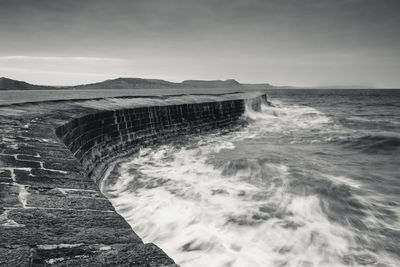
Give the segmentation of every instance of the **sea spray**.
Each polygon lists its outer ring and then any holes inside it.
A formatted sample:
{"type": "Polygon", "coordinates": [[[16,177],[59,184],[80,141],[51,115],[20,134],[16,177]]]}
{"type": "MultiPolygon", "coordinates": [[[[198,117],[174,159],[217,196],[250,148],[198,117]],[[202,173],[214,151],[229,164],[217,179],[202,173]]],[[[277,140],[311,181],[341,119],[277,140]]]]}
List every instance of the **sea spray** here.
{"type": "Polygon", "coordinates": [[[279,100],[273,100],[273,106],[263,105],[260,111],[253,111],[248,104],[243,120],[247,122],[244,127],[230,133],[191,136],[184,142],[172,142],[153,149],[143,149],[135,156],[116,165],[114,176],[104,180],[103,191],[111,200],[117,211],[127,220],[138,235],[146,242],[153,242],[164,250],[182,266],[354,266],[362,265],[379,266],[395,266],[398,261],[399,223],[399,184],[394,163],[395,151],[391,150],[385,155],[386,169],[379,168],[379,160],[369,165],[377,165],[371,173],[365,163],[371,162],[371,153],[365,153],[365,147],[349,146],[351,138],[361,139],[365,132],[347,126],[335,112],[328,113],[309,105],[301,105],[279,100]],[[390,184],[389,188],[376,184],[377,179],[390,184]]]}

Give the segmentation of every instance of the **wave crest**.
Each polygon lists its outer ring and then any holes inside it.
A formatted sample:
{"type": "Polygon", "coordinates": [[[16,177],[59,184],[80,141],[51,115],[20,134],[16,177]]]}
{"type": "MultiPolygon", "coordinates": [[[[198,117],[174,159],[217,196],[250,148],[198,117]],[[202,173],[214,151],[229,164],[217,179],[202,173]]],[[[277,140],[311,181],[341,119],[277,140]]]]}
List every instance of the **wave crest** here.
{"type": "Polygon", "coordinates": [[[373,135],[366,135],[356,138],[350,138],[345,140],[339,141],[339,145],[340,144],[347,148],[361,151],[367,153],[380,153],[391,152],[396,151],[400,149],[400,137],[395,136],[373,135]]]}

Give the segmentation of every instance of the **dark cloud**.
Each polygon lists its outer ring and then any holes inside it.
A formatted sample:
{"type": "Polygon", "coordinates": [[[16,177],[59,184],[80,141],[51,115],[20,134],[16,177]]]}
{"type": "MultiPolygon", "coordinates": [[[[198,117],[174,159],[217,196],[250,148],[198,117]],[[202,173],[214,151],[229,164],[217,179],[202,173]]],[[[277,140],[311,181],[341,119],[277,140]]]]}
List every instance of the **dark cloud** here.
{"type": "MultiPolygon", "coordinates": [[[[359,83],[375,84],[379,86],[400,86],[400,79],[396,73],[400,68],[400,15],[400,0],[390,0],[237,0],[140,0],[136,1],[120,0],[109,1],[89,0],[83,1],[63,0],[38,0],[34,1],[0,0],[0,56],[87,57],[124,59],[128,62],[113,65],[107,71],[107,62],[95,69],[102,75],[142,75],[175,79],[196,78],[228,78],[232,77],[251,82],[268,81],[283,84],[288,83],[301,85],[359,83]]],[[[73,69],[68,62],[52,63],[52,71],[58,68],[66,73],[73,69]]],[[[8,68],[8,73],[13,73],[0,58],[0,71],[8,68]]],[[[8,59],[7,64],[11,64],[12,69],[18,69],[22,63],[11,63],[8,59]]],[[[36,61],[32,57],[29,64],[24,63],[25,74],[27,65],[34,65],[36,61]]],[[[50,67],[37,62],[44,72],[50,67]]]]}

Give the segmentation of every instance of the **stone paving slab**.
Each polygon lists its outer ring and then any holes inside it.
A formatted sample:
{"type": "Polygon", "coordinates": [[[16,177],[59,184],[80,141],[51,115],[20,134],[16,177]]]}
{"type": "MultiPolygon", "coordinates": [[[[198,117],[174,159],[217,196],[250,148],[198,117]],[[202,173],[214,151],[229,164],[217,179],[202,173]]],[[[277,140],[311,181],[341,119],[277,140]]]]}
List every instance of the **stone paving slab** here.
{"type": "MultiPolygon", "coordinates": [[[[140,107],[170,105],[185,103],[194,103],[248,98],[255,95],[233,94],[221,96],[205,96],[194,98],[190,96],[132,99],[127,98],[33,103],[0,106],[0,266],[28,266],[29,262],[34,266],[54,265],[59,266],[176,266],[173,260],[154,244],[144,244],[127,223],[114,209],[110,203],[100,192],[95,182],[88,177],[80,162],[57,136],[55,129],[66,124],[73,119],[91,114],[97,119],[102,112],[140,107]]],[[[117,129],[123,131],[129,122],[117,120],[117,129]]],[[[118,152],[118,146],[109,150],[118,152]]]]}

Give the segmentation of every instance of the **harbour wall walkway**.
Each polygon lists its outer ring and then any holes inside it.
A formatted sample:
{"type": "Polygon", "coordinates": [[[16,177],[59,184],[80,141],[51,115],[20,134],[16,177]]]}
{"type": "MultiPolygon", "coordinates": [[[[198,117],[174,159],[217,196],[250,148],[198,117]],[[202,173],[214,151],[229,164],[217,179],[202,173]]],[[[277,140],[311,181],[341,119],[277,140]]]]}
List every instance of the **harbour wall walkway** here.
{"type": "Polygon", "coordinates": [[[0,266],[49,266],[100,266],[105,265],[134,266],[176,266],[173,260],[154,244],[143,242],[120,215],[116,213],[109,200],[102,195],[97,187],[109,163],[123,156],[133,154],[143,147],[164,143],[180,135],[205,133],[217,129],[226,128],[239,120],[245,110],[246,100],[256,109],[266,100],[266,95],[259,93],[230,93],[232,94],[193,96],[189,95],[160,97],[120,98],[69,100],[14,104],[0,106],[0,266]]]}

